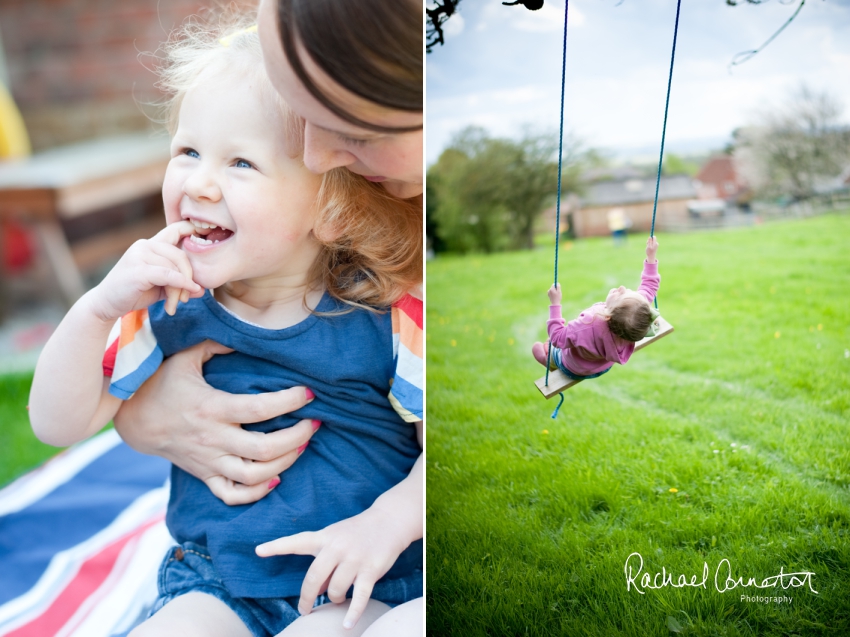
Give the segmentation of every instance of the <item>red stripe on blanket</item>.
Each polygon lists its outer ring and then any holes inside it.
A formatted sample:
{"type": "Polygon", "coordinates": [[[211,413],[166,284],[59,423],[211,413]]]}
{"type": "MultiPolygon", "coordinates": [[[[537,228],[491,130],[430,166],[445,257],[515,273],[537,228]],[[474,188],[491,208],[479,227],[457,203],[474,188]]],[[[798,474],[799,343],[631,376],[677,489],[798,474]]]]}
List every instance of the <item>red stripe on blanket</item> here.
{"type": "Polygon", "coordinates": [[[111,573],[121,552],[128,543],[144,534],[147,530],[164,519],[164,515],[160,515],[103,548],[102,550],[85,561],[76,575],[65,587],[44,612],[26,624],[7,634],[6,637],[43,637],[56,634],[70,620],[80,607],[104,582],[111,573]]]}
{"type": "Polygon", "coordinates": [[[423,308],[423,304],[421,300],[416,298],[409,294],[406,294],[392,306],[399,308],[403,312],[421,329],[423,324],[422,318],[423,308]]]}

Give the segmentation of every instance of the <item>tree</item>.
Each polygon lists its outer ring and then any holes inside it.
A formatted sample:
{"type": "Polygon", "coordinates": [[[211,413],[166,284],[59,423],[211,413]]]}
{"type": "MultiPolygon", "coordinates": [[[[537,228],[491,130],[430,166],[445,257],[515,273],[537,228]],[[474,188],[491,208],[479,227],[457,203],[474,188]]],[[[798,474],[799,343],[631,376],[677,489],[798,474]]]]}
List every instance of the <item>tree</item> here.
{"type": "MultiPolygon", "coordinates": [[[[491,252],[503,249],[508,245],[504,211],[499,205],[497,191],[501,188],[496,176],[499,160],[490,153],[483,154],[467,147],[462,150],[456,146],[466,146],[471,139],[456,140],[442,153],[437,163],[428,171],[427,182],[436,196],[436,205],[433,209],[433,219],[436,238],[441,239],[447,250],[464,253],[477,250],[491,252]]],[[[465,133],[467,138],[473,134],[474,129],[466,129],[465,133]]]]}
{"type": "Polygon", "coordinates": [[[753,187],[762,194],[767,196],[786,195],[802,200],[815,194],[819,182],[839,175],[850,161],[850,127],[841,124],[842,104],[828,93],[817,93],[803,85],[793,95],[785,106],[775,111],[761,113],[759,122],[735,132],[735,156],[753,187]]]}
{"type": "MultiPolygon", "coordinates": [[[[469,127],[458,133],[433,167],[428,171],[427,180],[436,199],[432,215],[436,235],[443,241],[447,249],[462,252],[477,250],[488,252],[506,249],[532,248],[534,223],[546,205],[555,197],[557,190],[557,137],[526,131],[520,140],[493,138],[482,128],[469,127]]],[[[572,137],[567,138],[561,193],[573,192],[578,189],[582,155],[578,142],[572,137]]]]}
{"type": "Polygon", "coordinates": [[[438,197],[437,190],[432,180],[426,180],[425,191],[426,236],[427,240],[426,248],[431,254],[446,251],[446,245],[442,238],[437,234],[436,211],[438,207],[438,197]]]}
{"type": "Polygon", "coordinates": [[[691,160],[683,158],[673,153],[666,153],[662,167],[662,175],[687,175],[693,177],[699,172],[700,166],[695,162],[691,160]]]}

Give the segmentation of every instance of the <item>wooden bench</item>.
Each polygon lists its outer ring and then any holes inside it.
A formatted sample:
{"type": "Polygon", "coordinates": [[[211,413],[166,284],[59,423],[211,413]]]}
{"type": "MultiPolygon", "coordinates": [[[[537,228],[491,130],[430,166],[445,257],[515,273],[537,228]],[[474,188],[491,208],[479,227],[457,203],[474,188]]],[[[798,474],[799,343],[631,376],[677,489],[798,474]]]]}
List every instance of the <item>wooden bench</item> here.
{"type": "Polygon", "coordinates": [[[70,305],[86,291],[80,269],[89,269],[108,256],[122,252],[137,239],[151,236],[166,224],[163,220],[144,220],[127,227],[108,231],[70,246],[61,222],[80,218],[116,206],[148,197],[160,191],[170,155],[168,137],[140,133],[92,140],[49,150],[20,161],[0,163],[0,220],[8,217],[23,221],[35,229],[66,302],[70,305]]]}

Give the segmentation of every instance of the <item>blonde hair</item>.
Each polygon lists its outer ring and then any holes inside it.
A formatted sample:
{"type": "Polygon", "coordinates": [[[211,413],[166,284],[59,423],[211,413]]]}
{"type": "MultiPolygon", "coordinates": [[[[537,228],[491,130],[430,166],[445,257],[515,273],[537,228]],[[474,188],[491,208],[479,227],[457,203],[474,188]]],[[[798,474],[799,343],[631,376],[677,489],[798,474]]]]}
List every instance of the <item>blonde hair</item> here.
{"type": "Polygon", "coordinates": [[[173,136],[176,130],[181,105],[186,94],[200,83],[205,73],[225,70],[249,74],[257,79],[262,96],[279,109],[286,125],[287,134],[296,134],[299,148],[303,147],[303,126],[300,120],[280,98],[272,86],[265,73],[261,48],[255,26],[256,15],[232,8],[215,16],[211,14],[205,19],[194,15],[171,33],[169,39],[157,51],[154,70],[159,78],[156,85],[166,96],[159,104],[163,112],[161,120],[173,136]]]}
{"type": "MultiPolygon", "coordinates": [[[[323,285],[332,296],[345,304],[372,310],[389,306],[422,281],[423,267],[422,237],[423,223],[421,198],[414,200],[402,200],[389,195],[385,189],[344,168],[335,168],[323,175],[316,207],[317,212],[314,235],[323,248],[311,272],[313,286],[323,285]]],[[[277,94],[265,73],[259,38],[254,27],[256,16],[230,9],[213,20],[192,19],[176,30],[160,49],[156,71],[160,77],[157,85],[165,94],[163,120],[171,134],[175,134],[181,104],[187,92],[199,84],[205,72],[237,66],[238,71],[256,74],[263,98],[271,99],[284,120],[286,134],[291,136],[292,146],[302,156],[304,145],[304,123],[277,94]]]]}

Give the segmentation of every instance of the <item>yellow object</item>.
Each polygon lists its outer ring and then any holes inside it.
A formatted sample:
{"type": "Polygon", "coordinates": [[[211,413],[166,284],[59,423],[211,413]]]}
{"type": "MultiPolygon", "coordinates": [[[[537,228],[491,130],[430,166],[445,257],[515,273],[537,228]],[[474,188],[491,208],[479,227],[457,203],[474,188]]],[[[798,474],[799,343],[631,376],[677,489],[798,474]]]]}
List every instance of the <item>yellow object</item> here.
{"type": "Polygon", "coordinates": [[[29,138],[22,117],[6,87],[0,82],[0,159],[25,157],[31,155],[31,148],[29,138]]]}
{"type": "Polygon", "coordinates": [[[252,33],[257,31],[257,25],[253,25],[223,38],[219,40],[220,44],[224,46],[229,46],[234,39],[244,34],[248,33],[252,33]]]}

